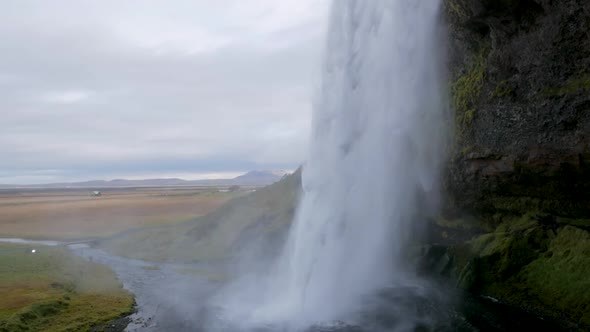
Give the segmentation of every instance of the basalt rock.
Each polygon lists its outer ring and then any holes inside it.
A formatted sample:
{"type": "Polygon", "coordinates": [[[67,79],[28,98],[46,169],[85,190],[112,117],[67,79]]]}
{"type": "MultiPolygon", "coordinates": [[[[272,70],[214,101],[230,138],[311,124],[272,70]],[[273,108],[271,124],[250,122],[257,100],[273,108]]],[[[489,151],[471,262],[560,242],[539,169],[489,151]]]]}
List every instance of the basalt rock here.
{"type": "Polygon", "coordinates": [[[455,113],[455,139],[447,180],[447,188],[452,197],[451,206],[478,213],[512,212],[519,213],[535,210],[572,218],[590,216],[590,2],[582,0],[447,0],[445,5],[450,35],[449,58],[452,102],[455,113]]]}
{"type": "Polygon", "coordinates": [[[476,295],[492,297],[502,302],[561,321],[569,329],[590,329],[590,285],[587,277],[590,270],[590,1],[580,0],[445,0],[445,13],[449,28],[448,66],[452,107],[454,111],[454,137],[445,178],[446,202],[443,215],[429,226],[428,245],[421,268],[454,280],[459,287],[476,295]]]}

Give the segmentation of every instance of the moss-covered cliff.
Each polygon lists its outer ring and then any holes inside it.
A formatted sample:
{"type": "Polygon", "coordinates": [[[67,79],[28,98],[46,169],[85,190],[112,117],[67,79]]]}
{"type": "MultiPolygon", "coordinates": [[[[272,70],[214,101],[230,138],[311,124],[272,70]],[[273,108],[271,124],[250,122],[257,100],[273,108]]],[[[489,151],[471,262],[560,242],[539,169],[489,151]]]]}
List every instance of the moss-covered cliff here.
{"type": "Polygon", "coordinates": [[[456,279],[459,285],[472,292],[495,297],[503,301],[569,322],[581,329],[590,328],[590,143],[590,2],[583,0],[445,0],[445,11],[449,26],[450,42],[449,52],[450,86],[455,117],[455,137],[445,183],[448,201],[442,218],[436,221],[430,240],[449,248],[445,253],[448,266],[440,270],[456,279]]]}
{"type": "Polygon", "coordinates": [[[573,218],[590,216],[590,2],[583,0],[447,0],[446,5],[451,37],[450,60],[452,96],[456,112],[456,145],[448,184],[456,205],[479,212],[520,212],[532,209],[573,218]]]}

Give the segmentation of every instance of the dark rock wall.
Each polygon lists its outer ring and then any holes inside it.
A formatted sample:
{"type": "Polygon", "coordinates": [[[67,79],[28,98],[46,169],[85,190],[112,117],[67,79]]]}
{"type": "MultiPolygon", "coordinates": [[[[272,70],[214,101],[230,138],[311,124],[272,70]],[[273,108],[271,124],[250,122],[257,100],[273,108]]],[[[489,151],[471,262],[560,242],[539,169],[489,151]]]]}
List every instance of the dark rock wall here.
{"type": "Polygon", "coordinates": [[[455,141],[447,184],[454,206],[479,213],[516,212],[535,210],[573,218],[590,216],[590,0],[446,0],[445,8],[450,28],[450,47],[449,54],[452,102],[455,110],[455,141]]]}
{"type": "Polygon", "coordinates": [[[491,296],[503,302],[559,320],[573,330],[590,330],[590,185],[590,0],[445,0],[445,14],[449,28],[449,81],[454,117],[454,137],[445,178],[446,202],[442,215],[433,221],[427,235],[425,259],[421,268],[454,280],[459,287],[477,295],[491,296]]]}

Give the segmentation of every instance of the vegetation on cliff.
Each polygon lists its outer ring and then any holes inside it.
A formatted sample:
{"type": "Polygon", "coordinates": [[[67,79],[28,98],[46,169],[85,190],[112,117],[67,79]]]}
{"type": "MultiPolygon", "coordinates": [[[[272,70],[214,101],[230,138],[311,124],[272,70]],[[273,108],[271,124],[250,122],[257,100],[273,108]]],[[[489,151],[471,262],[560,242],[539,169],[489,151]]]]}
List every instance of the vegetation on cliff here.
{"type": "Polygon", "coordinates": [[[443,218],[432,224],[437,236],[431,237],[429,245],[435,243],[443,247],[426,253],[437,272],[453,278],[461,288],[550,317],[571,323],[574,328],[586,329],[590,328],[590,214],[590,103],[590,77],[587,70],[590,65],[590,11],[583,1],[516,0],[446,0],[445,4],[450,33],[449,56],[451,87],[458,137],[445,180],[448,198],[443,218]]]}
{"type": "Polygon", "coordinates": [[[456,125],[459,133],[462,133],[472,121],[475,115],[476,111],[475,107],[482,90],[483,84],[485,77],[485,63],[488,50],[483,46],[479,53],[475,58],[471,64],[465,74],[461,75],[451,86],[451,91],[456,120],[456,125]]]}
{"type": "Polygon", "coordinates": [[[475,237],[469,241],[455,246],[450,249],[456,260],[456,274],[459,286],[472,292],[500,299],[504,302],[560,320],[566,320],[580,327],[590,328],[590,281],[587,277],[590,272],[590,232],[573,226],[560,224],[545,215],[526,215],[519,218],[508,218],[492,232],[475,237]]]}

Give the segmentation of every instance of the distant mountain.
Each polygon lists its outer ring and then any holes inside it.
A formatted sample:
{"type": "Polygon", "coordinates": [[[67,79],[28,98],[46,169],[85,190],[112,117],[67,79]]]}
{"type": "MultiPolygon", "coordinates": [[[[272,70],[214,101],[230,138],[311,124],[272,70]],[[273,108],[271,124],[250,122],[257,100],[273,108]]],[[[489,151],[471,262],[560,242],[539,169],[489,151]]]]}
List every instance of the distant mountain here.
{"type": "Polygon", "coordinates": [[[177,178],[163,178],[136,180],[116,179],[107,181],[103,180],[96,180],[80,182],[27,185],[4,185],[0,184],[0,188],[13,188],[17,187],[26,188],[61,188],[68,187],[91,188],[128,187],[146,187],[169,186],[230,186],[234,185],[245,186],[265,186],[277,182],[289,173],[285,171],[277,171],[258,170],[252,171],[231,179],[214,179],[192,180],[185,180],[177,178]]]}

